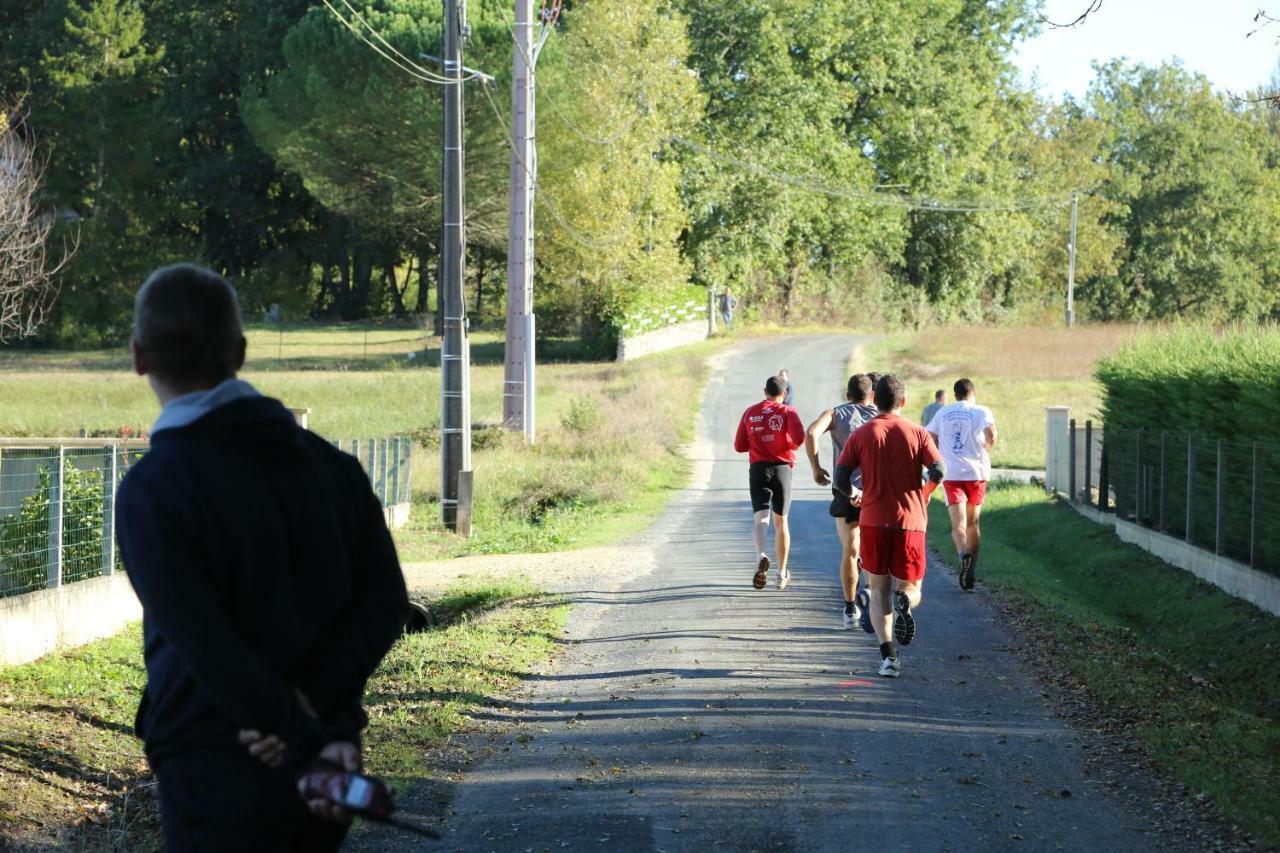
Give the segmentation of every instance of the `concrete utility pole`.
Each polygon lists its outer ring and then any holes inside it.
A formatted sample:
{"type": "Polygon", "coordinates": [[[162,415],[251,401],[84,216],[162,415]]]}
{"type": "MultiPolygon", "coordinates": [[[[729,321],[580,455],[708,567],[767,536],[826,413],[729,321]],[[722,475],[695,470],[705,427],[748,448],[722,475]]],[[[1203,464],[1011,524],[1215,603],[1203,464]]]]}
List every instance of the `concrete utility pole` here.
{"type": "Polygon", "coordinates": [[[1066,318],[1066,325],[1071,328],[1074,324],[1074,270],[1075,264],[1078,194],[1073,192],[1071,199],[1070,226],[1067,297],[1066,318]]]}
{"type": "Polygon", "coordinates": [[[459,11],[459,0],[444,0],[444,76],[455,82],[444,86],[443,157],[443,195],[444,203],[439,282],[443,320],[441,355],[441,501],[442,521],[447,528],[469,536],[471,529],[471,436],[469,339],[463,285],[464,281],[465,223],[464,206],[462,110],[463,86],[462,41],[466,26],[459,11]]]}
{"type": "Polygon", "coordinates": [[[515,0],[512,107],[512,154],[510,160],[509,229],[507,275],[508,288],[505,354],[504,423],[508,428],[522,430],[528,443],[535,441],[535,323],[533,301],[534,230],[534,206],[536,182],[535,103],[535,71],[534,0],[515,0]]]}

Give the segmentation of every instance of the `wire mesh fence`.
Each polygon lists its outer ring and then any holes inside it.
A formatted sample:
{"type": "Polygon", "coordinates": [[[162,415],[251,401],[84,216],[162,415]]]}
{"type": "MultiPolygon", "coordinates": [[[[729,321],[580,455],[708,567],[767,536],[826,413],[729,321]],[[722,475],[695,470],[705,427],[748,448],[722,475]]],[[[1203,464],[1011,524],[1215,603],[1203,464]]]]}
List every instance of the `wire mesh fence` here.
{"type": "MultiPolygon", "coordinates": [[[[122,567],[113,529],[116,491],[129,467],[146,453],[147,442],[123,441],[101,444],[84,441],[36,444],[0,441],[0,599],[113,573],[122,567]]],[[[405,437],[388,438],[334,441],[335,446],[359,458],[383,507],[410,503],[412,441],[405,437]]]]}
{"type": "Polygon", "coordinates": [[[1280,575],[1280,449],[1261,444],[1210,438],[1193,434],[1161,431],[1101,429],[1087,421],[1082,428],[1072,420],[1070,429],[1071,475],[1068,493],[1077,502],[1087,503],[1124,519],[1272,574],[1280,575]]]}

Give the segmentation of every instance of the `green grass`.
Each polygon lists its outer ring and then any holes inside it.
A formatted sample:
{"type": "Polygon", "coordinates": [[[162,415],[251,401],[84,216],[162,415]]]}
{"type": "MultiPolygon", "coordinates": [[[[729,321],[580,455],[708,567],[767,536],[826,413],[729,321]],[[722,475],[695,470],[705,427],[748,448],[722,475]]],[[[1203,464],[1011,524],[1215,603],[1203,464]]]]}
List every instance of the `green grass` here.
{"type": "Polygon", "coordinates": [[[1099,325],[1071,329],[1026,327],[936,327],[919,332],[890,335],[868,348],[866,362],[861,368],[900,374],[907,385],[907,414],[915,420],[938,388],[946,391],[948,403],[953,400],[952,384],[963,376],[975,381],[978,401],[994,410],[1000,437],[991,459],[995,467],[1040,468],[1044,467],[1045,407],[1065,405],[1079,422],[1100,417],[1100,389],[1093,375],[1095,362],[1146,331],[1137,326],[1099,325]]]}
{"type": "MultiPolygon", "coordinates": [[[[985,508],[980,578],[1027,612],[1038,642],[1077,687],[1091,693],[1113,718],[1125,721],[1161,769],[1214,801],[1231,820],[1248,829],[1266,844],[1280,846],[1280,621],[1121,541],[1107,528],[1089,521],[1047,498],[1038,487],[993,483],[985,508]]],[[[943,554],[953,554],[945,510],[937,500],[931,504],[930,543],[943,554]]]]}
{"type": "MultiPolygon", "coordinates": [[[[446,533],[439,522],[439,349],[414,329],[346,326],[285,329],[250,328],[249,359],[243,377],[290,406],[311,408],[309,427],[330,439],[410,434],[421,440],[414,457],[411,524],[396,534],[403,560],[413,561],[464,554],[549,550],[606,543],[639,530],[656,517],[667,497],[684,483],[689,469],[680,447],[691,438],[705,372],[704,358],[727,342],[722,338],[626,364],[580,361],[581,345],[568,339],[540,343],[538,378],[538,443],[529,449],[519,436],[496,427],[502,418],[503,342],[495,332],[472,334],[472,423],[495,426],[474,433],[475,507],[474,537],[468,540],[446,533]]],[[[0,351],[0,436],[76,436],[82,428],[92,434],[118,434],[124,427],[144,432],[157,416],[157,404],[146,382],[130,372],[124,351],[88,352],[0,351]]]]}
{"type": "MultiPolygon", "coordinates": [[[[145,679],[141,654],[141,629],[136,624],[115,637],[22,666],[0,669],[0,731],[4,732],[0,760],[0,847],[148,851],[161,849],[154,787],[139,743],[132,735],[132,720],[145,679]]],[[[370,725],[366,732],[366,759],[370,770],[402,782],[430,773],[425,751],[453,734],[471,728],[470,714],[499,700],[534,663],[552,657],[568,608],[520,581],[476,579],[447,591],[432,607],[446,617],[444,627],[403,637],[392,649],[367,688],[370,725]]]]}

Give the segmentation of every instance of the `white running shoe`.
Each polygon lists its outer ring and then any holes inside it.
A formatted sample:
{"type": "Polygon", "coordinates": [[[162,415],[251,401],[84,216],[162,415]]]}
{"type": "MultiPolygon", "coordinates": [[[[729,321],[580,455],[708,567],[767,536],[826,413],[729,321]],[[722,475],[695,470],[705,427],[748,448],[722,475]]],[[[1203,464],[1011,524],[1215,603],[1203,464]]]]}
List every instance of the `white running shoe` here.
{"type": "Polygon", "coordinates": [[[777,585],[779,590],[785,589],[789,584],[791,578],[789,570],[780,572],[779,575],[777,585]]]}
{"type": "Polygon", "coordinates": [[[842,608],[841,612],[842,618],[842,627],[845,629],[852,629],[859,621],[859,614],[855,605],[854,612],[849,612],[842,608]]]}
{"type": "Polygon", "coordinates": [[[879,669],[879,676],[890,678],[895,678],[899,677],[901,668],[899,658],[895,657],[891,658],[884,658],[879,669]]]}

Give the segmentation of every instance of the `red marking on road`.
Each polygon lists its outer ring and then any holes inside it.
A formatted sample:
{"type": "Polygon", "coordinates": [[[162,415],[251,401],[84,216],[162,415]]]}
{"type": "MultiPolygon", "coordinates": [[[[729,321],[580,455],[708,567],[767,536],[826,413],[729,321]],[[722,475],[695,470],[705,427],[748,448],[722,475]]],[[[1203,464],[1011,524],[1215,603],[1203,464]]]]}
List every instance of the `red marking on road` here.
{"type": "Polygon", "coordinates": [[[843,688],[858,687],[871,687],[875,685],[875,682],[865,679],[856,679],[837,683],[837,687],[843,688]]]}

